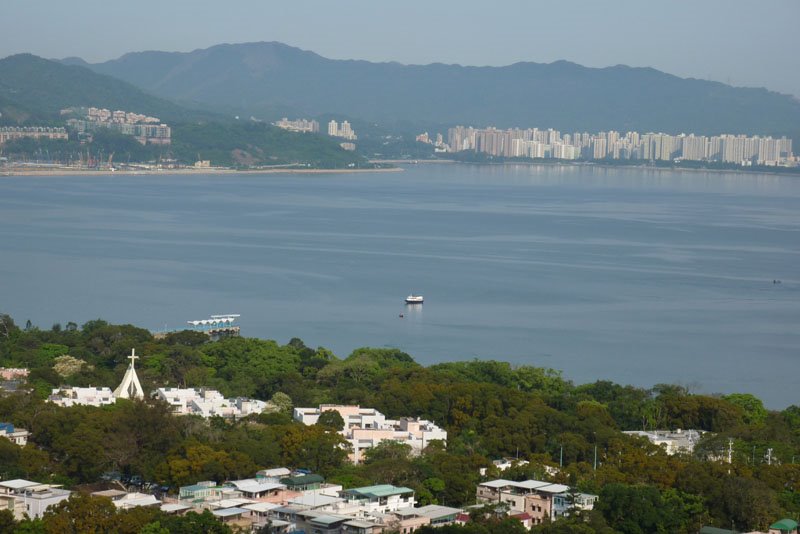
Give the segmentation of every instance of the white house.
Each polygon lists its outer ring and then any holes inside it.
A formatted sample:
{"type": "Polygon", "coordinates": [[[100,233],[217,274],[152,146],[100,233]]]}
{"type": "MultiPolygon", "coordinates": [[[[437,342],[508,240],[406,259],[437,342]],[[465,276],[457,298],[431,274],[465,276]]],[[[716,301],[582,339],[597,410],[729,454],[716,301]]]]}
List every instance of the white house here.
{"type": "Polygon", "coordinates": [[[45,511],[49,508],[68,498],[72,492],[51,485],[20,479],[14,479],[0,482],[0,509],[7,509],[12,511],[16,520],[23,520],[26,514],[32,518],[41,518],[45,511]]]}
{"type": "Polygon", "coordinates": [[[704,431],[678,429],[674,431],[665,430],[643,431],[625,431],[622,433],[633,436],[645,437],[652,443],[661,447],[670,455],[680,452],[691,453],[697,443],[703,435],[704,431]]]}
{"type": "Polygon", "coordinates": [[[317,408],[294,408],[293,413],[294,419],[307,425],[316,424],[321,414],[326,411],[336,411],[342,417],[344,424],[340,432],[351,445],[350,460],[358,465],[363,459],[363,451],[373,447],[383,441],[389,440],[410,445],[413,454],[418,454],[433,440],[447,441],[447,432],[430,421],[411,418],[404,418],[397,420],[389,420],[380,412],[372,408],[364,408],[354,405],[321,405],[317,408]]]}
{"type": "Polygon", "coordinates": [[[238,417],[263,412],[267,407],[267,403],[263,401],[243,398],[226,399],[219,391],[205,388],[158,388],[154,394],[155,397],[169,404],[174,414],[179,415],[199,415],[206,418],[214,416],[231,417],[238,417]]]}
{"type": "Polygon", "coordinates": [[[109,387],[68,387],[54,388],[48,400],[57,405],[65,407],[69,407],[77,405],[87,405],[96,407],[113,404],[117,401],[109,387]]]}
{"type": "Polygon", "coordinates": [[[26,446],[28,438],[30,434],[27,430],[20,428],[15,428],[13,424],[9,423],[0,423],[0,436],[10,440],[15,444],[21,446],[26,446]]]}

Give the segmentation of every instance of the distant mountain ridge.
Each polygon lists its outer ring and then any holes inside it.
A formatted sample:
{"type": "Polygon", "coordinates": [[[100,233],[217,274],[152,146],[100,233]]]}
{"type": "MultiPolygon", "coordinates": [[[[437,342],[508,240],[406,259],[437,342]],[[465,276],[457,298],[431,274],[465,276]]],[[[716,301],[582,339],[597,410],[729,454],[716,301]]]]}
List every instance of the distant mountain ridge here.
{"type": "Polygon", "coordinates": [[[104,63],[87,64],[73,57],[64,63],[81,63],[95,71],[130,82],[154,94],[180,102],[197,102],[219,111],[242,113],[273,119],[281,115],[312,116],[335,113],[377,122],[405,121],[426,124],[459,124],[480,126],[557,128],[565,131],[637,130],[708,134],[731,133],[764,134],[796,133],[800,128],[800,100],[764,89],[731,87],[718,82],[681,78],[650,68],[619,66],[592,69],[562,60],[548,64],[524,62],[502,67],[475,67],[439,64],[409,65],[351,60],[333,60],[277,42],[236,44],[223,44],[190,52],[135,52],[104,63]]]}
{"type": "Polygon", "coordinates": [[[4,122],[16,122],[45,121],[59,118],[59,110],[72,106],[92,106],[118,109],[156,116],[165,121],[189,120],[210,115],[206,113],[186,109],[162,98],[156,97],[137,87],[117,78],[99,73],[82,66],[65,65],[29,54],[19,54],[0,59],[0,111],[3,115],[4,122]]]}
{"type": "MultiPolygon", "coordinates": [[[[0,59],[0,126],[64,126],[65,118],[60,113],[61,109],[78,106],[87,107],[92,106],[156,116],[171,125],[172,141],[168,148],[149,145],[142,147],[131,137],[121,136],[95,135],[92,151],[105,150],[105,154],[117,153],[118,157],[126,155],[136,161],[145,161],[167,151],[181,162],[190,164],[199,159],[210,160],[214,165],[241,166],[299,165],[306,168],[350,168],[366,164],[359,154],[343,150],[338,140],[322,135],[308,135],[282,130],[266,123],[247,120],[236,120],[207,111],[191,109],[155,96],[127,82],[86,68],[74,57],[68,65],[27,54],[20,54],[0,59]]],[[[78,139],[73,139],[46,146],[48,154],[64,161],[79,159],[82,149],[78,139]]],[[[2,148],[16,156],[30,157],[38,146],[17,146],[12,143],[11,149],[5,143],[2,148]]]]}

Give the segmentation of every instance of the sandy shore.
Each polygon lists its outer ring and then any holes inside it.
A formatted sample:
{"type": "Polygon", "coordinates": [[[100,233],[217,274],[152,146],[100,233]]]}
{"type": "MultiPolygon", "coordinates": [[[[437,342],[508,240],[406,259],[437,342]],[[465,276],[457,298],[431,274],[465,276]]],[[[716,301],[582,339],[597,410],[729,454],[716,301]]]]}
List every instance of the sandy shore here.
{"type": "Polygon", "coordinates": [[[170,169],[135,170],[121,170],[111,171],[107,169],[98,170],[90,169],[78,169],[66,167],[51,168],[21,167],[0,167],[0,177],[5,176],[108,176],[123,175],[127,176],[138,175],[250,175],[273,174],[341,174],[387,172],[400,172],[404,170],[400,167],[368,169],[318,169],[284,168],[242,170],[217,168],[206,168],[198,169],[192,168],[170,169]]]}

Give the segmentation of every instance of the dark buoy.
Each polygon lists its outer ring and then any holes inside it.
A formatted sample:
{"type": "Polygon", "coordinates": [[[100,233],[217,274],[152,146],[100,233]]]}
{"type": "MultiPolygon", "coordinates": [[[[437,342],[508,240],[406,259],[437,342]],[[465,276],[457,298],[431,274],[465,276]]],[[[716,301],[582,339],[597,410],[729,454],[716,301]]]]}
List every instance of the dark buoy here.
{"type": "Polygon", "coordinates": [[[401,318],[404,318],[404,314],[400,313],[402,314],[399,314],[400,319],[401,318]]]}

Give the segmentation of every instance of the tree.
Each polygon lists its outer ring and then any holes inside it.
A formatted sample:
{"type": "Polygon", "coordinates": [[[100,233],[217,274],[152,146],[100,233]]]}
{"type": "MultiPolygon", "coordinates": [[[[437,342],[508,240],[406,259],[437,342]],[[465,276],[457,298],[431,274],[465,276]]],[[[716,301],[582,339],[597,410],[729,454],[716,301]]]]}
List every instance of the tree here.
{"type": "Polygon", "coordinates": [[[278,391],[271,397],[270,402],[272,404],[276,407],[279,413],[286,414],[291,414],[293,405],[292,400],[288,395],[282,392],[278,391]]]}
{"type": "Polygon", "coordinates": [[[16,523],[13,512],[10,510],[6,509],[4,510],[0,510],[0,534],[11,534],[15,529],[16,523]]]}
{"type": "Polygon", "coordinates": [[[284,462],[290,466],[302,467],[324,474],[329,473],[341,466],[347,458],[349,450],[349,444],[339,433],[328,430],[318,425],[307,426],[291,425],[281,439],[284,462]]]}
{"type": "Polygon", "coordinates": [[[340,413],[335,410],[326,410],[321,413],[316,424],[322,427],[333,430],[340,431],[345,429],[345,422],[340,413]]]}
{"type": "Polygon", "coordinates": [[[761,400],[751,394],[735,393],[734,394],[724,395],[723,399],[741,408],[743,413],[743,420],[745,424],[763,424],[767,417],[767,411],[761,400]]]}
{"type": "Polygon", "coordinates": [[[68,499],[49,509],[44,515],[43,520],[45,532],[49,534],[99,534],[113,531],[115,527],[116,508],[110,499],[97,497],[79,493],[73,493],[68,499]]]}

